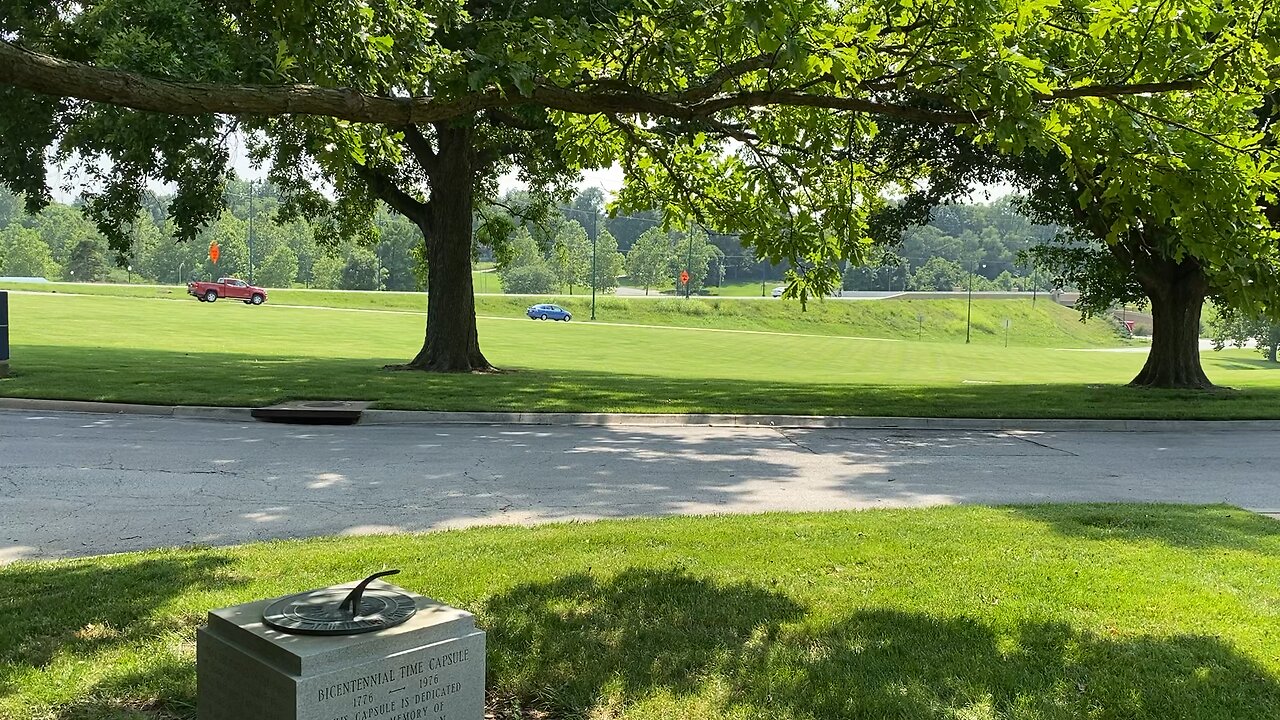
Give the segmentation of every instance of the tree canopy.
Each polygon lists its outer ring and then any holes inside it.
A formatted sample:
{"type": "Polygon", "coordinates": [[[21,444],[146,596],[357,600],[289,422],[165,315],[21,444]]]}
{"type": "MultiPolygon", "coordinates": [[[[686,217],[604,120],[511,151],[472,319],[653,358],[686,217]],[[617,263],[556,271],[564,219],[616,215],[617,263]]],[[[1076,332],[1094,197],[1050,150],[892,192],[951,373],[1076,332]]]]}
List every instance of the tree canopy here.
{"type": "MultiPolygon", "coordinates": [[[[1109,240],[1153,221],[1195,226],[1206,233],[1257,234],[1259,185],[1272,181],[1270,161],[1255,152],[1255,123],[1246,120],[1269,83],[1277,47],[1267,3],[1196,0],[756,0],[709,5],[691,0],[436,0],[281,0],[101,0],[84,4],[29,0],[0,14],[1,179],[37,206],[49,197],[44,162],[48,152],[77,162],[95,185],[85,207],[118,251],[129,244],[125,225],[138,215],[146,182],[159,179],[179,188],[171,213],[179,236],[190,238],[220,214],[230,132],[245,132],[282,193],[285,212],[325,215],[356,233],[380,198],[419,227],[424,236],[431,291],[425,345],[410,366],[438,370],[486,369],[476,334],[469,262],[474,201],[495,195],[497,174],[512,168],[538,193],[563,185],[581,169],[620,163],[627,175],[621,207],[660,208],[678,225],[686,218],[739,237],[758,256],[795,267],[792,290],[802,298],[837,285],[840,260],[865,258],[893,194],[947,174],[936,157],[907,153],[889,157],[875,140],[881,122],[937,127],[1002,155],[1061,153],[1061,170],[1107,206],[1109,240]],[[1169,191],[1150,204],[1137,186],[1156,176],[1169,191]]],[[[1222,291],[1248,295],[1244,272],[1239,283],[1222,291]]],[[[1222,256],[1234,268],[1249,255],[1222,256]]]]}

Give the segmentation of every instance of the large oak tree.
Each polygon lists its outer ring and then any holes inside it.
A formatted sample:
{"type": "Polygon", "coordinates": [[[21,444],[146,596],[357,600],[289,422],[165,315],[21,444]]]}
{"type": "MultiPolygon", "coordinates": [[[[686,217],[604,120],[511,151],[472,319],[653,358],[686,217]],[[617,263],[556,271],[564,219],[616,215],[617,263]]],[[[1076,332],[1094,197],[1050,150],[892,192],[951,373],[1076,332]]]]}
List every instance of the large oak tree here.
{"type": "MultiPolygon", "coordinates": [[[[798,268],[793,293],[824,292],[838,281],[840,259],[863,257],[888,191],[940,172],[935,158],[889,168],[883,157],[863,152],[879,118],[951,129],[997,152],[1060,151],[1086,175],[1094,158],[1077,158],[1085,132],[1114,121],[1114,102],[1234,144],[1240,128],[1198,130],[1204,118],[1155,104],[1166,94],[1187,105],[1210,95],[1218,106],[1258,91],[1275,50],[1264,3],[1191,1],[1143,0],[784,0],[708,3],[689,0],[439,0],[425,3],[400,0],[104,0],[79,3],[21,0],[0,8],[0,179],[37,206],[49,197],[44,166],[49,153],[79,161],[93,182],[86,208],[114,243],[137,210],[147,181],[162,180],[178,187],[172,212],[181,236],[190,237],[219,211],[232,131],[245,131],[287,199],[286,210],[330,214],[352,229],[382,200],[422,229],[429,266],[429,301],[425,343],[409,367],[448,371],[487,370],[476,331],[469,265],[476,200],[493,196],[498,175],[514,168],[535,189],[565,185],[580,169],[620,162],[627,174],[623,205],[655,206],[741,237],[755,253],[798,268]]],[[[1149,210],[1164,221],[1181,216],[1198,185],[1156,209],[1121,206],[1121,227],[1149,210]]],[[[1151,150],[1132,132],[1104,148],[1120,164],[1151,150]]]]}

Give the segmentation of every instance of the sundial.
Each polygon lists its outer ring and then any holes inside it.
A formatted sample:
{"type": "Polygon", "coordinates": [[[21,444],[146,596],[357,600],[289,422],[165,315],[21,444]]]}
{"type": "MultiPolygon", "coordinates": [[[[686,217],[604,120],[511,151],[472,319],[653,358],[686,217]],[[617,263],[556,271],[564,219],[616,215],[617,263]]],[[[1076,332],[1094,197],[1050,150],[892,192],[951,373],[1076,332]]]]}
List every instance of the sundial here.
{"type": "Polygon", "coordinates": [[[309,635],[350,635],[376,631],[400,625],[414,615],[417,609],[414,598],[405,593],[394,590],[367,587],[376,578],[398,574],[400,570],[389,570],[371,575],[350,589],[337,587],[321,588],[281,598],[268,606],[263,612],[263,622],[269,626],[286,633],[309,635]]]}

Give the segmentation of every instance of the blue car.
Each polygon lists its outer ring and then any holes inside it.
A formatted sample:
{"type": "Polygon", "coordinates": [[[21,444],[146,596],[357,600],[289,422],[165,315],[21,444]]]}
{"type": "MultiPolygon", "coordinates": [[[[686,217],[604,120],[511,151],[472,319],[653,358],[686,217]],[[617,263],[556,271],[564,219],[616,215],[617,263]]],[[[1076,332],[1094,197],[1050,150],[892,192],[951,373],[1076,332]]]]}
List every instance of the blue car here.
{"type": "Polygon", "coordinates": [[[571,314],[565,309],[553,304],[538,304],[528,308],[526,312],[527,316],[532,319],[549,320],[562,320],[568,322],[571,318],[571,314]]]}

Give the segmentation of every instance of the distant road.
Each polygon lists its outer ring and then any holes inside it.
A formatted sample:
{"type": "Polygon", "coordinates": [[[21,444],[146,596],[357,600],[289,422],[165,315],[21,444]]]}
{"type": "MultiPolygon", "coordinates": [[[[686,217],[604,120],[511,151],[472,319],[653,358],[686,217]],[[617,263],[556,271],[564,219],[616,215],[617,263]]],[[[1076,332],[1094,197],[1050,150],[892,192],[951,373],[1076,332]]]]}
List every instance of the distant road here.
{"type": "MultiPolygon", "coordinates": [[[[844,291],[839,295],[828,295],[825,299],[842,300],[923,299],[927,300],[969,298],[968,292],[867,291],[844,291]]],[[[1046,301],[1054,301],[1054,297],[1049,293],[1015,292],[973,292],[972,299],[1030,299],[1037,297],[1046,301]]],[[[616,296],[631,298],[640,297],[654,299],[681,297],[683,295],[662,294],[653,289],[647,296],[642,288],[619,287],[616,292],[616,296]]],[[[763,300],[776,298],[754,295],[745,296],[723,295],[693,295],[692,298],[730,300],[763,300]]],[[[768,286],[768,292],[779,285],[775,283],[768,286]]]]}
{"type": "MultiPolygon", "coordinates": [[[[840,296],[827,296],[834,300],[921,299],[944,299],[967,298],[968,292],[924,292],[844,291],[840,296]]],[[[64,288],[75,283],[46,282],[36,283],[27,282],[19,283],[13,278],[0,278],[0,290],[7,284],[21,284],[23,288],[10,292],[57,292],[61,294],[73,294],[64,288]],[[36,284],[49,286],[48,290],[34,290],[36,284]]],[[[647,296],[643,288],[619,287],[615,292],[598,294],[597,297],[617,297],[659,299],[679,298],[683,296],[662,293],[653,288],[647,296]]],[[[974,292],[971,296],[975,299],[1026,299],[1034,297],[1032,292],[974,292]]],[[[572,296],[561,294],[514,294],[475,292],[479,296],[543,298],[549,297],[590,297],[589,289],[584,293],[578,293],[572,296]]],[[[775,300],[770,296],[694,295],[692,299],[745,300],[775,300]]],[[[321,289],[317,288],[290,288],[291,292],[342,293],[346,292],[368,294],[376,291],[321,289]]],[[[149,288],[183,288],[178,285],[95,283],[95,285],[149,288]]],[[[420,296],[426,293],[414,291],[377,291],[384,294],[420,296]]],[[[1074,302],[1074,294],[1064,294],[1059,297],[1065,301],[1074,302]]],[[[1049,293],[1038,293],[1038,297],[1050,300],[1055,299],[1049,293]]],[[[770,293],[778,285],[775,281],[767,286],[770,293]]]]}
{"type": "Polygon", "coordinates": [[[1270,432],[1248,431],[995,433],[991,432],[680,427],[555,428],[536,426],[388,426],[310,427],[130,416],[62,414],[0,411],[0,561],[87,555],[175,545],[239,543],[272,538],[428,530],[486,524],[520,524],[615,517],[920,506],[959,503],[1022,503],[1102,501],[1226,502],[1264,511],[1280,511],[1280,447],[1270,432]]]}

